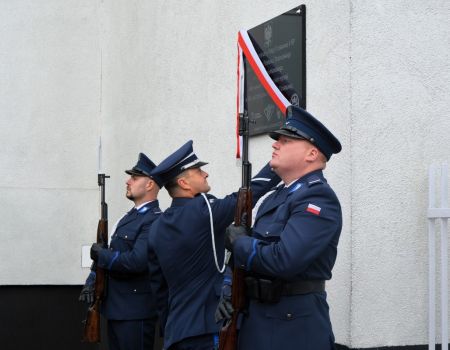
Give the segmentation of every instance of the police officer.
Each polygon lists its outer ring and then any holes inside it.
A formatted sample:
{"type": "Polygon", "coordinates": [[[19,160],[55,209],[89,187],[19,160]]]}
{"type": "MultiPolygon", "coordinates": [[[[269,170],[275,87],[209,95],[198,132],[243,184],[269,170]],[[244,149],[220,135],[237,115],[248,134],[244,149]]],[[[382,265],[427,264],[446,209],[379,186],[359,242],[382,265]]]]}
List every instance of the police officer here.
{"type": "MultiPolygon", "coordinates": [[[[148,255],[147,243],[149,231],[153,222],[161,213],[157,197],[159,190],[162,185],[158,177],[150,176],[150,172],[155,168],[155,164],[144,154],[140,152],[137,164],[132,169],[124,171],[130,176],[126,183],[126,197],[134,203],[134,207],[120,219],[113,230],[109,249],[104,249],[100,244],[94,243],[91,248],[91,257],[99,267],[108,271],[106,298],[102,304],[102,314],[108,321],[108,341],[110,350],[141,349],[153,349],[155,324],[156,320],[156,306],[154,298],[151,292],[148,267],[148,255]]],[[[80,295],[80,301],[91,303],[94,297],[93,292],[95,277],[95,270],[90,273],[80,295]]]]}
{"type": "Polygon", "coordinates": [[[251,237],[247,236],[245,227],[230,226],[225,233],[225,246],[233,252],[235,264],[248,271],[245,281],[249,300],[248,311],[243,319],[238,342],[240,350],[256,349],[261,350],[323,350],[334,349],[334,337],[330,321],[324,281],[330,279],[337,252],[337,247],[342,225],[341,207],[338,199],[321,172],[333,153],[341,152],[341,144],[329,130],[310,114],[301,108],[290,106],[287,110],[287,119],[284,126],[270,135],[275,141],[270,165],[285,183],[263,201],[256,215],[251,237]]]}
{"type": "MultiPolygon", "coordinates": [[[[208,174],[201,167],[208,164],[199,160],[193,151],[192,141],[189,141],[159,164],[151,174],[161,178],[169,194],[173,199],[171,205],[152,226],[149,238],[150,266],[155,267],[158,263],[168,289],[167,318],[164,334],[164,349],[177,350],[211,350],[217,347],[219,326],[215,323],[214,314],[220,297],[223,279],[224,257],[224,231],[233,220],[237,198],[237,192],[220,199],[208,194],[210,187],[207,180],[208,174]]],[[[252,181],[254,202],[281,180],[267,164],[252,181]]]]}

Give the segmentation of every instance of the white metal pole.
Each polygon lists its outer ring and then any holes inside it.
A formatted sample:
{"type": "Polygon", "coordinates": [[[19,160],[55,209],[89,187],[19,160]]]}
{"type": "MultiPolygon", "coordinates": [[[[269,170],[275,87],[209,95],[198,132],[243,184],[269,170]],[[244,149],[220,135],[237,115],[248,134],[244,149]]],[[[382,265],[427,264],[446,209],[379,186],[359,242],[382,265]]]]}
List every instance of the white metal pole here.
{"type": "MultiPolygon", "coordinates": [[[[435,218],[428,218],[428,239],[429,261],[429,268],[428,285],[429,289],[428,312],[429,316],[428,337],[428,350],[435,350],[435,343],[436,331],[435,327],[436,321],[435,303],[436,299],[436,272],[435,239],[435,218]]],[[[431,165],[429,169],[429,185],[428,208],[435,208],[435,175],[436,177],[435,165],[431,165]]]]}
{"type": "MultiPolygon", "coordinates": [[[[448,219],[445,217],[440,218],[441,244],[441,321],[441,326],[442,350],[448,350],[448,249],[447,226],[448,219]]],[[[443,164],[441,170],[441,208],[448,208],[448,168],[447,164],[443,164]]]]}

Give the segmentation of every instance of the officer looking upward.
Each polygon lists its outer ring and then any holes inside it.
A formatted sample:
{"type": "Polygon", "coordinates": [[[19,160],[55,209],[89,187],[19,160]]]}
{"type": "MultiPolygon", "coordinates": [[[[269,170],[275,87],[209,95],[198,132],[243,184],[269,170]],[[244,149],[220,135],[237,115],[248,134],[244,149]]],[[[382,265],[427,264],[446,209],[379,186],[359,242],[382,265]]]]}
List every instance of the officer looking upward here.
{"type": "Polygon", "coordinates": [[[287,119],[284,126],[270,135],[275,141],[270,165],[285,183],[263,201],[257,213],[250,237],[243,226],[228,226],[225,236],[225,246],[233,252],[234,263],[248,271],[245,281],[249,304],[240,329],[238,342],[240,350],[256,349],[261,350],[325,350],[334,349],[334,337],[330,321],[324,281],[331,278],[337,252],[337,247],[342,225],[341,207],[338,199],[321,172],[333,153],[341,152],[341,144],[330,131],[309,113],[297,107],[290,106],[287,110],[287,119]]]}
{"type": "MultiPolygon", "coordinates": [[[[208,164],[199,160],[193,151],[192,140],[188,142],[164,160],[150,174],[161,178],[169,194],[173,198],[171,205],[152,226],[149,238],[149,256],[151,268],[159,266],[165,281],[155,285],[160,286],[167,282],[168,293],[167,308],[167,319],[164,332],[164,348],[170,350],[211,350],[217,347],[219,326],[214,319],[214,314],[219,301],[223,280],[224,256],[224,231],[233,220],[237,198],[237,192],[220,199],[208,194],[210,187],[207,180],[208,175],[201,167],[208,164]]],[[[254,202],[281,180],[267,164],[252,181],[253,198],[254,202]]]]}
{"type": "MultiPolygon", "coordinates": [[[[153,349],[156,315],[156,304],[151,291],[148,267],[148,236],[152,223],[161,213],[157,197],[159,190],[162,185],[160,179],[155,176],[150,176],[150,172],[155,168],[155,164],[144,154],[140,152],[137,164],[132,169],[124,171],[130,176],[126,183],[126,197],[134,203],[134,207],[120,219],[112,231],[110,249],[104,249],[100,244],[94,243],[91,248],[91,257],[99,267],[107,271],[107,284],[106,297],[102,304],[102,314],[108,321],[108,341],[110,350],[120,350],[153,349]]],[[[80,295],[80,301],[91,303],[94,299],[95,268],[89,275],[80,295]]]]}

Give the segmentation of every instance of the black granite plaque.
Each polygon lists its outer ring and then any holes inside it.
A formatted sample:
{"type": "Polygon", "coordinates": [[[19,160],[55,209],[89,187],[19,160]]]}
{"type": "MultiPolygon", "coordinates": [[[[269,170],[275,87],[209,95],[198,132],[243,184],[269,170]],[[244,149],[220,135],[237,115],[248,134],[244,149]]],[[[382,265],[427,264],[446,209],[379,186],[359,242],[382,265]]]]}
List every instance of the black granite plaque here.
{"type": "MultiPolygon", "coordinates": [[[[248,33],[258,55],[275,84],[291,104],[306,108],[306,73],[305,34],[305,5],[301,5],[249,30],[248,33]]],[[[245,83],[244,87],[245,109],[249,116],[251,122],[250,129],[250,136],[269,132],[277,129],[285,122],[283,113],[272,100],[258,79],[244,56],[245,83]]]]}

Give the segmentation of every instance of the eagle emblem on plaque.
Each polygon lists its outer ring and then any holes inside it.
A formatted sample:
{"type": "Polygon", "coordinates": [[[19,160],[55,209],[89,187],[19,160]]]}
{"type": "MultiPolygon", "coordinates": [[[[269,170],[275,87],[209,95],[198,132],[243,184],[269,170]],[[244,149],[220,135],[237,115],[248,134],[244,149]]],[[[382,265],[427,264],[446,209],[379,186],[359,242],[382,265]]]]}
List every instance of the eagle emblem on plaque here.
{"type": "Polygon", "coordinates": [[[291,96],[290,100],[291,104],[295,106],[299,106],[300,104],[300,100],[299,96],[295,93],[291,96]]]}

